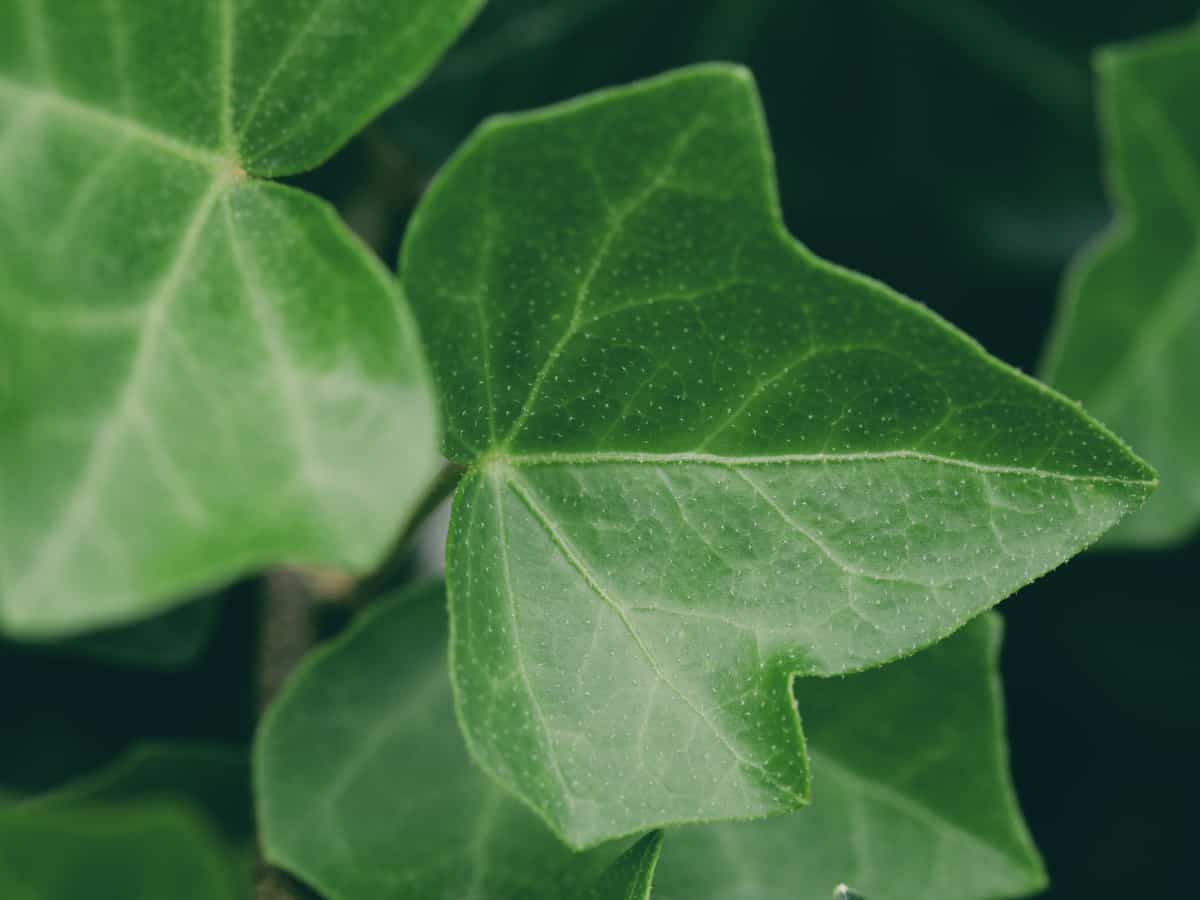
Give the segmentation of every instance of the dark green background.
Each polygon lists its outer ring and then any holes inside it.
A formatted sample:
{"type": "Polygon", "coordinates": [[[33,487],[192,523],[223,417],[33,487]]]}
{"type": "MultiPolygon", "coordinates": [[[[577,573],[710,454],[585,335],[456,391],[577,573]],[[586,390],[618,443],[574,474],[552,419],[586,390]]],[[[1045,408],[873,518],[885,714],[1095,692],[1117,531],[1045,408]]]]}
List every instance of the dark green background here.
{"type": "MultiPolygon", "coordinates": [[[[735,60],[750,65],[760,85],[775,146],[785,214],[793,233],[818,253],[886,281],[937,310],[1006,361],[1035,370],[1067,258],[1107,221],[1091,92],[1090,55],[1094,47],[1185,22],[1197,14],[1197,3],[1183,0],[574,0],[495,0],[425,85],[323,167],[296,180],[337,202],[350,222],[392,263],[407,214],[436,165],[481,118],[493,112],[527,108],[703,59],[735,60]]],[[[1187,891],[1194,880],[1200,663],[1193,647],[1200,631],[1195,572],[1200,541],[1160,554],[1087,554],[1003,603],[1009,625],[1004,660],[1015,778],[1033,833],[1048,861],[1055,900],[1152,896],[1154,884],[1187,891]]],[[[140,736],[249,740],[255,710],[253,656],[259,588],[252,580],[229,593],[211,645],[184,671],[149,673],[89,661],[69,649],[0,647],[0,792],[38,790],[103,761],[140,736]]]]}

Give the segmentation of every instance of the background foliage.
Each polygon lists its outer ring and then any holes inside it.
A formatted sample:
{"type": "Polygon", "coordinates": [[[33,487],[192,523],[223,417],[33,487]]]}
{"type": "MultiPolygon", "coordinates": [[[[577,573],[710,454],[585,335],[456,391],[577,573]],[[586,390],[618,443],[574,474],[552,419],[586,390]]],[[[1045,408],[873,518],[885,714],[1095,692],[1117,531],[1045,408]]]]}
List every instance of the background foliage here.
{"type": "MultiPolygon", "coordinates": [[[[772,128],[786,221],[793,232],[818,254],[873,275],[926,302],[1003,359],[1029,371],[1036,367],[1068,257],[1106,222],[1088,55],[1096,46],[1190,20],[1197,13],[1194,2],[1004,2],[709,0],[685,5],[661,0],[495,0],[426,84],[320,169],[292,180],[330,198],[390,265],[408,212],[439,161],[485,113],[533,106],[693,61],[718,58],[746,63],[756,74],[772,128]]],[[[1200,544],[1194,541],[1165,553],[1093,552],[1031,586],[1006,603],[1005,675],[1015,780],[1030,827],[1054,882],[1048,897],[1136,896],[1149,883],[1190,885],[1194,802],[1198,787],[1192,753],[1200,728],[1191,689],[1200,673],[1191,642],[1200,624],[1193,569],[1200,544]]],[[[0,682],[7,692],[0,716],[0,797],[30,793],[103,763],[146,738],[207,738],[246,745],[255,714],[256,583],[245,583],[222,600],[214,636],[191,665],[147,675],[114,662],[111,651],[0,646],[0,682]]]]}

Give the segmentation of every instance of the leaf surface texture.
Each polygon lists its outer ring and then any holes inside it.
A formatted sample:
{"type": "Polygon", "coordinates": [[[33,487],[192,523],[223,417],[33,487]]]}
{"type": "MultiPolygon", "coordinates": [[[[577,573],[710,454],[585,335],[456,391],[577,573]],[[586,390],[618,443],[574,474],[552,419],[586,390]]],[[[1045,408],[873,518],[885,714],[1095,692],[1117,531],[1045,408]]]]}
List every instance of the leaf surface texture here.
{"type": "Polygon", "coordinates": [[[526,808],[471,763],[455,720],[447,664],[446,615],[442,588],[432,585],[385,600],[358,620],[347,634],[310,656],[292,678],[260,728],[255,749],[255,788],[266,857],[336,900],[529,900],[577,897],[581,900],[646,900],[660,844],[653,834],[623,852],[618,845],[574,855],[526,808]]]}
{"type": "Polygon", "coordinates": [[[440,589],[431,588],[382,601],[344,636],[312,656],[289,683],[257,736],[255,767],[260,817],[268,858],[314,885],[333,900],[485,900],[566,896],[606,900],[710,900],[827,900],[832,885],[846,879],[870,896],[952,895],[959,900],[996,900],[1030,894],[1045,883],[1041,863],[1026,833],[1009,784],[997,672],[1000,620],[990,613],[935,647],[883,669],[837,679],[800,679],[795,686],[811,736],[815,784],[812,806],[760,822],[692,826],[666,831],[660,861],[656,831],[609,863],[620,846],[611,844],[575,855],[562,846],[536,815],[485,776],[470,760],[454,717],[445,654],[445,616],[440,589]]]}
{"type": "Polygon", "coordinates": [[[887,662],[933,642],[1096,539],[1149,494],[1155,477],[1147,467],[1075,405],[1000,363],[924,308],[869,280],[818,260],[785,232],[777,209],[768,140],[754,88],[743,69],[700,66],[537,112],[489,120],[440,173],[414,217],[402,253],[401,276],[431,350],[447,456],[471,466],[455,498],[447,560],[456,696],[469,747],[484,767],[523,797],[575,847],[677,822],[761,816],[796,808],[809,796],[803,743],[788,687],[792,675],[836,674],[887,662]]]}
{"type": "Polygon", "coordinates": [[[297,171],[323,160],[369,117],[412,85],[479,5],[478,0],[415,0],[378,4],[339,0],[225,0],[182,4],[21,0],[0,8],[0,325],[8,338],[0,395],[0,628],[25,635],[61,634],[137,618],[168,602],[269,562],[300,560],[362,570],[379,558],[435,466],[430,399],[410,317],[393,281],[323,203],[301,192],[253,177],[297,171]]]}
{"type": "Polygon", "coordinates": [[[953,897],[957,900],[990,900],[1026,896],[1046,886],[1045,872],[1021,819],[1009,780],[998,667],[1002,621],[989,612],[949,639],[899,663],[844,679],[801,679],[794,685],[811,744],[814,779],[812,807],[766,821],[683,828],[669,833],[653,896],[661,900],[828,900],[830,884],[848,883],[867,897],[953,897]]]}

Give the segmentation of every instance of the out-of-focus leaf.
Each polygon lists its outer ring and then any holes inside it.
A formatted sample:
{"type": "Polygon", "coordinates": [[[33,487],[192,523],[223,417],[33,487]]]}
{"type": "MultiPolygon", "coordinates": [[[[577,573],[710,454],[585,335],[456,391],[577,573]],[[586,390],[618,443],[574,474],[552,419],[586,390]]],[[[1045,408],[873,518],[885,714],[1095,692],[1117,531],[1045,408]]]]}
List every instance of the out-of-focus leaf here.
{"type": "Polygon", "coordinates": [[[254,831],[250,787],[249,761],[245,751],[229,746],[163,742],[136,745],[105,767],[54,790],[28,799],[22,808],[28,810],[60,809],[66,807],[96,807],[155,801],[184,802],[205,815],[231,845],[247,847],[252,844],[254,831]]]}
{"type": "Polygon", "coordinates": [[[9,803],[0,810],[0,897],[15,900],[212,900],[243,900],[247,896],[253,831],[246,756],[238,750],[214,746],[160,744],[137,747],[107,767],[50,792],[9,803]]]}
{"type": "Polygon", "coordinates": [[[50,647],[51,652],[59,651],[112,664],[141,668],[174,670],[188,667],[203,653],[217,626],[222,606],[220,596],[207,596],[179,605],[155,616],[126,625],[107,628],[68,639],[50,647]]]}
{"type": "Polygon", "coordinates": [[[1143,510],[1112,533],[1112,542],[1148,546],[1183,540],[1200,524],[1200,204],[1200,105],[1195,94],[1200,81],[1200,26],[1106,51],[1097,56],[1111,186],[1118,217],[1103,239],[1082,253],[1066,280],[1060,315],[1045,364],[1045,378],[1082,401],[1095,416],[1117,429],[1159,469],[1164,486],[1143,510]]]}
{"type": "Polygon", "coordinates": [[[325,205],[311,196],[257,178],[298,171],[327,157],[372,115],[413,85],[480,5],[481,0],[311,0],[178,3],[28,0],[0,6],[0,325],[6,337],[0,408],[0,629],[24,636],[56,636],[133,620],[255,567],[283,559],[365,570],[377,562],[435,469],[431,409],[415,330],[394,282],[325,205]]]}
{"type": "Polygon", "coordinates": [[[50,810],[0,812],[0,896],[11,900],[245,900],[248,888],[246,866],[217,840],[201,820],[184,807],[167,803],[105,808],[69,808],[50,810]]]}

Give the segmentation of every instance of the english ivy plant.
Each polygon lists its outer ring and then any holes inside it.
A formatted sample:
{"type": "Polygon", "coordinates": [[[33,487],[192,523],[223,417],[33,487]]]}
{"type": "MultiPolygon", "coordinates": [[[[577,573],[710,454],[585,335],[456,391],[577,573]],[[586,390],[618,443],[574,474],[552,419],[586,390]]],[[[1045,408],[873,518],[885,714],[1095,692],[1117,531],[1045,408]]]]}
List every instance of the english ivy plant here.
{"type": "Polygon", "coordinates": [[[1099,56],[1100,98],[1109,152],[1110,181],[1118,218],[1104,237],[1081,255],[1065,283],[1061,312],[1044,367],[1045,378],[1082,400],[1092,412],[1119,429],[1156,464],[1168,487],[1112,534],[1112,541],[1141,546],[1178,542],[1194,532],[1200,520],[1200,423],[1195,414],[1200,375],[1200,113],[1192,93],[1200,78],[1200,30],[1199,26],[1106,51],[1099,56]]]}
{"type": "MultiPolygon", "coordinates": [[[[167,3],[22,0],[0,7],[0,314],[8,339],[0,373],[0,634],[118,665],[187,669],[218,630],[220,588],[271,564],[331,568],[356,581],[360,611],[343,633],[302,661],[257,728],[253,768],[262,897],[287,895],[292,877],[330,900],[417,898],[671,900],[942,896],[978,900],[1028,895],[1046,882],[1009,781],[997,668],[1000,600],[1095,542],[1152,494],[1157,474],[1082,406],[1001,362],[931,311],[882,284],[819,259],[785,230],[764,114],[749,70],[722,62],[696,65],[543,109],[486,119],[440,169],[410,217],[395,275],[316,196],[278,180],[318,166],[419,81],[482,5],[482,0],[213,0],[167,3]],[[397,592],[409,538],[452,490],[443,581],[397,592]]],[[[1105,57],[1107,101],[1130,227],[1075,271],[1047,373],[1147,448],[1179,489],[1117,534],[1147,543],[1184,533],[1197,513],[1185,402],[1195,330],[1196,118],[1185,91],[1199,60],[1195,31],[1105,57]],[[1148,320],[1127,301],[1135,286],[1157,305],[1148,320]],[[1162,407],[1133,402],[1151,388],[1162,407]]],[[[246,896],[252,868],[244,759],[236,750],[154,744],[48,796],[0,795],[0,895],[225,898],[246,896]]]]}
{"type": "Polygon", "coordinates": [[[878,284],[815,259],[785,232],[776,206],[767,137],[752,82],[741,68],[703,65],[543,111],[487,122],[443,169],[413,217],[400,272],[425,336],[441,401],[444,453],[468,468],[455,496],[446,560],[457,702],[467,740],[480,764],[534,807],[569,844],[580,847],[665,824],[782,813],[808,802],[808,770],[789,681],[797,675],[834,675],[888,662],[931,643],[1092,542],[1147,496],[1155,481],[1150,469],[1078,407],[995,360],[930,312],[878,284]]]}
{"type": "Polygon", "coordinates": [[[0,554],[0,628],[27,636],[60,634],[136,618],[185,594],[279,559],[338,564],[362,571],[377,562],[434,468],[433,418],[415,334],[396,285],[324,204],[306,194],[263,179],[303,170],[325,159],[369,118],[413,85],[480,4],[480,0],[407,0],[403,3],[305,2],[51,3],[23,0],[0,8],[0,271],[0,315],[9,338],[3,387],[0,507],[6,510],[0,554]]]}
{"type": "Polygon", "coordinates": [[[1041,865],[1018,814],[1008,781],[995,666],[1001,628],[994,613],[977,619],[949,640],[899,664],[844,680],[802,679],[793,686],[810,728],[817,800],[812,809],[759,822],[687,828],[667,834],[655,875],[658,840],[652,835],[633,846],[614,864],[621,842],[574,855],[529,811],[472,765],[455,721],[447,672],[442,591],[430,587],[382,602],[341,638],[306,661],[261,727],[256,755],[259,814],[268,859],[298,874],[328,897],[374,900],[398,896],[471,900],[592,895],[607,900],[641,897],[653,879],[653,897],[686,900],[826,900],[837,879],[850,879],[869,896],[951,895],[960,900],[980,900],[1031,893],[1044,883],[1041,865]],[[296,746],[313,747],[313,753],[295,754],[296,746]]]}

